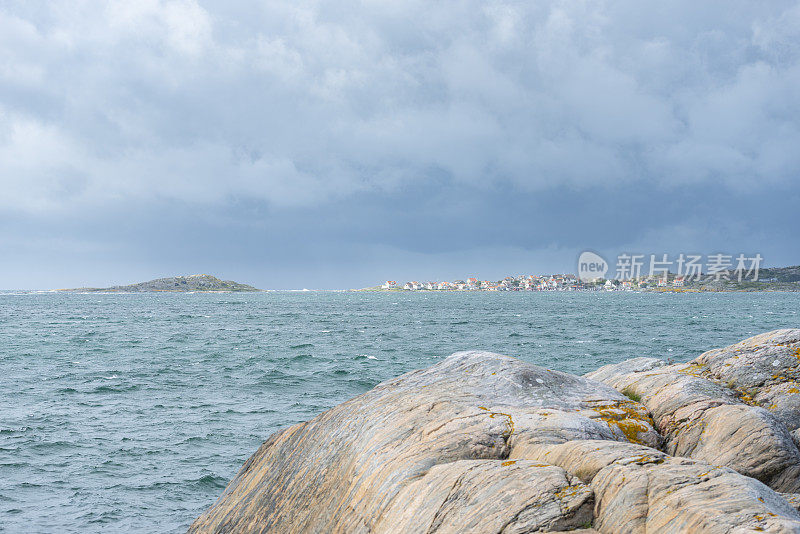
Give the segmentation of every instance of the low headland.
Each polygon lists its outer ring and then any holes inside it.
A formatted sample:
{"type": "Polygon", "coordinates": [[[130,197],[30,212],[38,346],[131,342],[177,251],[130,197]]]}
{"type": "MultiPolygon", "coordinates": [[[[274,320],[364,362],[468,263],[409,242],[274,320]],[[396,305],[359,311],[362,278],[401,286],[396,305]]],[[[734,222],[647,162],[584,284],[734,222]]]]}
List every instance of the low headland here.
{"type": "Polygon", "coordinates": [[[686,363],[670,363],[657,357],[640,357],[600,368],[581,377],[554,371],[499,354],[474,351],[456,353],[430,368],[414,371],[388,381],[310,420],[274,433],[243,466],[216,502],[191,525],[190,532],[486,533],[573,532],[618,534],[767,532],[800,533],[800,329],[784,329],[761,334],[728,347],[711,350],[686,363]]]}
{"type": "Polygon", "coordinates": [[[153,292],[257,292],[261,290],[249,285],[227,280],[221,280],[214,276],[206,274],[195,274],[197,275],[179,276],[155,279],[145,282],[101,288],[85,287],[86,288],[65,289],[60,291],[81,292],[101,292],[124,293],[153,292]]]}

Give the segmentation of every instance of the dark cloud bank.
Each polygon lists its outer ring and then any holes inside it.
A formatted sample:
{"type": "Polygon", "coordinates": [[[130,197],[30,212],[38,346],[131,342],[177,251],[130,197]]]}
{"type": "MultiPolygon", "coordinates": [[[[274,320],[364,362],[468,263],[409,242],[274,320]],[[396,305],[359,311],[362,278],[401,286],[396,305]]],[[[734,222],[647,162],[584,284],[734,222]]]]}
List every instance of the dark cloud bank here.
{"type": "Polygon", "coordinates": [[[573,269],[577,252],[587,247],[601,251],[761,253],[769,264],[800,264],[800,95],[800,2],[404,2],[304,2],[218,3],[143,1],[134,3],[1,3],[0,21],[0,287],[56,287],[127,282],[169,274],[209,272],[270,288],[308,287],[337,288],[371,285],[388,278],[498,277],[507,274],[573,269]]]}

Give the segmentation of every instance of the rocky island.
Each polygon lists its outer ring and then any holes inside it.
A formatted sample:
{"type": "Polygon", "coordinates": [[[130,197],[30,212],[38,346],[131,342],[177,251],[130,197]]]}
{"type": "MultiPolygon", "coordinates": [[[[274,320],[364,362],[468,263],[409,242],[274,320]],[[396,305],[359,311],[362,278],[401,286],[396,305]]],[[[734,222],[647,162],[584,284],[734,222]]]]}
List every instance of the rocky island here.
{"type": "Polygon", "coordinates": [[[255,292],[260,290],[252,286],[232,281],[221,280],[214,276],[206,274],[162,278],[134,284],[121,286],[114,286],[103,288],[80,288],[64,290],[78,292],[255,292]]]}
{"type": "Polygon", "coordinates": [[[484,352],[458,352],[427,369],[414,371],[387,382],[316,417],[272,435],[244,465],[214,505],[193,522],[189,532],[513,533],[570,531],[607,533],[760,532],[800,533],[800,329],[785,329],[758,335],[731,346],[706,352],[689,363],[671,364],[658,358],[642,357],[601,368],[582,377],[542,368],[508,356],[484,352]]]}

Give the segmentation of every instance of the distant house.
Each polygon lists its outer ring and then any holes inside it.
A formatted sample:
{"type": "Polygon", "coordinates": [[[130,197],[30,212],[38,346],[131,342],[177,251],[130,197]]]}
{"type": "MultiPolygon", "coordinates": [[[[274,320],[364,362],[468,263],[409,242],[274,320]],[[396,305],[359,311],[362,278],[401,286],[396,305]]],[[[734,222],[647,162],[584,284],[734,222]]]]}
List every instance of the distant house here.
{"type": "Polygon", "coordinates": [[[436,289],[436,284],[435,284],[432,282],[426,282],[425,285],[425,289],[430,290],[432,290],[436,289]]]}
{"type": "Polygon", "coordinates": [[[380,287],[383,289],[393,289],[397,288],[397,282],[395,281],[387,281],[380,287]]]}
{"type": "Polygon", "coordinates": [[[414,286],[412,282],[408,282],[404,284],[403,289],[406,290],[413,290],[414,288],[414,286]]]}
{"type": "Polygon", "coordinates": [[[622,288],[628,290],[632,289],[632,281],[630,280],[624,280],[622,283],[622,288]]]}
{"type": "Polygon", "coordinates": [[[667,287],[667,279],[665,278],[660,278],[658,281],[657,286],[660,287],[667,287]]]}
{"type": "Polygon", "coordinates": [[[672,284],[674,288],[675,287],[683,287],[684,285],[684,278],[682,277],[678,277],[674,279],[672,284]]]}

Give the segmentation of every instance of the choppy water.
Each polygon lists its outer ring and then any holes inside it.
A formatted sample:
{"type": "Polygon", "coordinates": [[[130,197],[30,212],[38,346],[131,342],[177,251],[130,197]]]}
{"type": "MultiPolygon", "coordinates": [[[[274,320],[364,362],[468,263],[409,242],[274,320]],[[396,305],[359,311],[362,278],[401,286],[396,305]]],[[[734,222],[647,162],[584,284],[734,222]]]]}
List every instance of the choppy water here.
{"type": "Polygon", "coordinates": [[[10,532],[183,531],[202,510],[211,504],[247,457],[275,430],[306,419],[389,378],[431,364],[457,350],[482,348],[511,355],[555,369],[581,374],[603,364],[643,355],[685,361],[710,348],[726,345],[762,331],[799,326],[800,294],[488,293],[281,293],[257,294],[156,294],[104,295],[0,293],[0,529],[10,532]]]}

